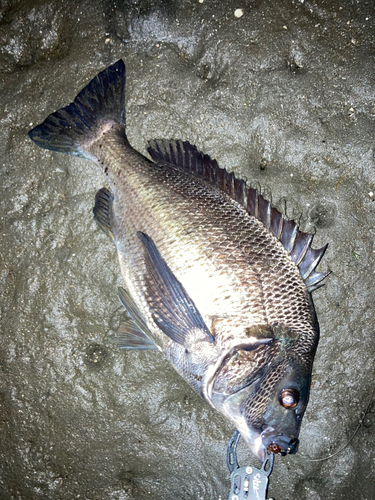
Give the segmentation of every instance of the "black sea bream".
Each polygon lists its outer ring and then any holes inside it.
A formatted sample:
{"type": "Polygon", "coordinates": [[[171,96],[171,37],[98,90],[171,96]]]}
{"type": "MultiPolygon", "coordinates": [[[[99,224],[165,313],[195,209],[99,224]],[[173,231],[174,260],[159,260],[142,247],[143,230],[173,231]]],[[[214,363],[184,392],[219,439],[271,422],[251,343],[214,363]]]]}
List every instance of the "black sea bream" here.
{"type": "Polygon", "coordinates": [[[125,287],[119,290],[119,296],[130,317],[117,337],[120,347],[160,350],[184,379],[211,405],[235,425],[254,454],[261,460],[265,458],[266,450],[281,454],[296,453],[301,422],[308,400],[313,359],[319,338],[319,328],[310,294],[326,276],[314,271],[326,249],[315,250],[311,248],[312,235],[300,232],[293,221],[288,221],[258,193],[187,142],[159,139],[150,141],[148,149],[152,162],[131,147],[125,134],[125,64],[120,60],[93,79],[78,95],[72,104],[54,113],[28,134],[39,147],[92,159],[106,174],[109,189],[103,188],[96,195],[94,214],[100,225],[112,235],[117,250],[125,287]]]}

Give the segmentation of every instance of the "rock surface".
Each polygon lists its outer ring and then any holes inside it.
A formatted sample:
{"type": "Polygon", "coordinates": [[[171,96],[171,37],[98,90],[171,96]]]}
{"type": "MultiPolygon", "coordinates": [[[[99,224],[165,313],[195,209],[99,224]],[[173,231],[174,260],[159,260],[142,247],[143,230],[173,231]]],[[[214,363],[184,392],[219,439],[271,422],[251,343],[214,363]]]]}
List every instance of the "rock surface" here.
{"type": "MultiPolygon", "coordinates": [[[[321,268],[334,271],[323,288],[313,294],[321,329],[321,339],[314,367],[312,394],[302,427],[300,453],[276,460],[268,495],[278,500],[369,500],[374,497],[375,403],[371,403],[374,380],[374,248],[375,36],[375,10],[372,2],[342,0],[220,1],[83,1],[4,0],[0,4],[1,241],[0,280],[0,499],[5,500],[61,500],[226,499],[230,488],[224,449],[234,429],[194,393],[157,352],[122,352],[105,341],[125,315],[116,298],[116,286],[121,283],[114,247],[94,224],[91,211],[96,191],[104,185],[104,176],[88,161],[40,150],[27,138],[27,131],[52,112],[70,102],[84,85],[101,70],[121,57],[127,64],[127,118],[129,142],[144,154],[147,141],[156,137],[187,139],[228,169],[271,192],[276,205],[287,199],[288,215],[299,218],[303,229],[316,227],[315,247],[330,242],[321,268]],[[307,459],[330,456],[348,441],[367,407],[363,424],[347,447],[334,458],[316,463],[307,459]]],[[[240,463],[258,465],[243,446],[240,463]]]]}

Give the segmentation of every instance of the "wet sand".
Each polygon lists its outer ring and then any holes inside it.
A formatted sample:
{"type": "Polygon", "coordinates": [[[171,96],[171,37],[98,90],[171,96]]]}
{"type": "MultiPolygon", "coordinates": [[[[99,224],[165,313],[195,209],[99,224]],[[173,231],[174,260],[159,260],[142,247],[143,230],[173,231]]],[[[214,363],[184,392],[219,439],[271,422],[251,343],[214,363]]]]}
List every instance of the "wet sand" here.
{"type": "MultiPolygon", "coordinates": [[[[158,352],[123,352],[105,342],[125,316],[115,294],[121,278],[113,244],[97,227],[91,215],[96,191],[106,184],[104,175],[89,161],[37,149],[26,133],[50,113],[69,103],[88,81],[107,66],[122,57],[127,64],[127,132],[131,144],[145,154],[147,141],[156,137],[188,140],[228,169],[258,185],[280,207],[286,199],[287,215],[299,219],[303,230],[316,230],[315,247],[330,243],[320,269],[333,271],[323,287],[313,294],[322,334],[314,366],[312,391],[302,427],[300,451],[294,456],[276,458],[268,495],[278,500],[369,500],[374,497],[375,403],[371,404],[363,424],[347,448],[331,460],[312,462],[306,458],[326,457],[346,443],[370,401],[374,378],[374,323],[375,75],[375,10],[372,2],[325,1],[194,1],[61,2],[7,1],[0,6],[0,193],[1,215],[0,266],[0,499],[73,500],[173,500],[226,500],[230,486],[224,451],[234,429],[193,392],[158,352]]],[[[243,445],[240,451],[240,465],[259,465],[243,445]]]]}

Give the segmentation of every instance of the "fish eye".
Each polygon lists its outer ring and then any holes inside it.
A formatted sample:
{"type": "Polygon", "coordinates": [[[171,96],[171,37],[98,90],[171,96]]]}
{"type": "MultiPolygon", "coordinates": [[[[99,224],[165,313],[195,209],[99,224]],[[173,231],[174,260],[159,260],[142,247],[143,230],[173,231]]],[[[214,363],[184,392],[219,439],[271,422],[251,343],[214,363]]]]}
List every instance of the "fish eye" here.
{"type": "Polygon", "coordinates": [[[287,409],[294,408],[298,404],[300,396],[298,391],[293,388],[289,388],[291,389],[285,389],[280,393],[280,397],[279,399],[282,406],[287,409]]]}

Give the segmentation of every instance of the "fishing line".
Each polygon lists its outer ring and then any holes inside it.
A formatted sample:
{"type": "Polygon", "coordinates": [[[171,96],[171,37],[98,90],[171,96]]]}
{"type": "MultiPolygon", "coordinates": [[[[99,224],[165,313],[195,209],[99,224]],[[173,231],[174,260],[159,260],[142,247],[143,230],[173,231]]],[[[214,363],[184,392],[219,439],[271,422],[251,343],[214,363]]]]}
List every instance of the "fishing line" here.
{"type": "Polygon", "coordinates": [[[372,403],[373,398],[375,391],[375,386],[372,392],[371,397],[366,409],[355,430],[349,439],[347,443],[334,453],[326,457],[322,458],[312,459],[305,456],[301,455],[301,457],[306,459],[306,461],[315,462],[327,460],[334,457],[343,451],[351,442],[354,438],[360,428],[363,424],[363,422],[365,418],[372,403]]]}

